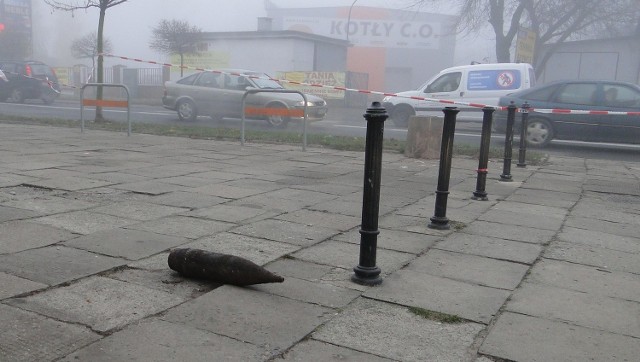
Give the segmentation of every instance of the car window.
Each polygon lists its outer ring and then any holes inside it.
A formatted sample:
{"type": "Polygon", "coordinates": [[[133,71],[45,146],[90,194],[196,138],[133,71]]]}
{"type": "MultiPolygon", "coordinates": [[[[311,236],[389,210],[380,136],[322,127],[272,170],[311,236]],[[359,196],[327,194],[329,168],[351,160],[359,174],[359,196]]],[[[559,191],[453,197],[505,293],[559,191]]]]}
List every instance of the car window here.
{"type": "Polygon", "coordinates": [[[196,74],[191,75],[181,79],[177,81],[177,84],[190,85],[192,85],[197,77],[198,77],[200,73],[196,73],[196,74]]]}
{"type": "Polygon", "coordinates": [[[454,72],[450,73],[444,74],[436,79],[425,89],[425,93],[448,92],[452,91],[457,90],[460,84],[462,73],[460,72],[454,72]]]}
{"type": "Polygon", "coordinates": [[[0,69],[8,73],[17,73],[16,71],[17,65],[13,63],[0,63],[0,69]]]}
{"type": "Polygon", "coordinates": [[[264,74],[251,74],[252,76],[254,75],[260,78],[251,78],[251,80],[255,83],[258,88],[263,89],[282,89],[284,88],[281,84],[274,80],[269,77],[268,75],[264,74]]]}
{"type": "Polygon", "coordinates": [[[557,90],[558,86],[548,86],[540,89],[530,91],[524,98],[528,100],[543,101],[548,101],[555,92],[557,90]]]}
{"type": "Polygon", "coordinates": [[[604,87],[604,105],[610,107],[636,107],[640,106],[640,92],[629,87],[618,85],[610,85],[606,84],[604,87]]]}
{"type": "Polygon", "coordinates": [[[250,85],[246,77],[242,76],[232,75],[225,75],[225,81],[224,85],[225,89],[236,90],[241,90],[243,91],[250,85]]]}
{"type": "Polygon", "coordinates": [[[565,85],[556,95],[554,100],[559,103],[563,103],[579,105],[596,105],[597,101],[597,85],[592,83],[574,83],[565,85]]]}
{"type": "Polygon", "coordinates": [[[530,87],[534,87],[536,84],[536,76],[534,70],[530,68],[529,71],[530,87]]]}
{"type": "Polygon", "coordinates": [[[199,86],[211,88],[221,88],[221,84],[219,83],[219,79],[221,76],[220,74],[209,72],[205,72],[201,74],[201,76],[195,81],[194,85],[199,86]]]}

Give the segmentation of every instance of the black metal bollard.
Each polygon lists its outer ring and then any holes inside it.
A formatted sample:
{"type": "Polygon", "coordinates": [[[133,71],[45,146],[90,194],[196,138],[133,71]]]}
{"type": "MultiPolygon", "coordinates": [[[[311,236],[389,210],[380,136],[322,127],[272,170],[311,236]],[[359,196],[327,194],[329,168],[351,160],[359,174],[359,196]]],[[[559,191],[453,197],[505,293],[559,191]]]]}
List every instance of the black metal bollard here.
{"type": "Polygon", "coordinates": [[[362,220],[360,232],[361,236],[360,247],[359,264],[353,269],[355,273],[351,278],[353,282],[364,285],[379,285],[382,281],[380,275],[381,271],[376,262],[377,237],[379,233],[378,226],[380,191],[382,160],[384,121],[389,117],[385,109],[379,102],[373,102],[364,115],[367,122],[365,153],[364,182],[362,213],[362,220]]]}
{"type": "Polygon", "coordinates": [[[504,152],[504,156],[503,173],[500,175],[501,181],[511,181],[512,177],[511,173],[512,152],[513,140],[513,128],[515,121],[515,113],[517,108],[512,100],[512,102],[508,107],[507,121],[505,139],[504,152]]]}
{"type": "Polygon", "coordinates": [[[488,166],[489,150],[491,137],[493,114],[495,110],[493,107],[485,107],[482,109],[483,113],[483,121],[482,128],[479,160],[479,164],[477,172],[477,177],[476,190],[473,194],[472,199],[485,201],[488,200],[486,190],[485,192],[486,184],[486,179],[488,171],[488,166]]]}
{"type": "Polygon", "coordinates": [[[459,111],[456,107],[445,107],[444,111],[444,122],[441,146],[438,184],[437,186],[434,216],[430,217],[431,223],[427,224],[429,228],[445,230],[450,228],[449,220],[446,216],[447,202],[452,159],[454,135],[456,120],[456,116],[459,111]]]}
{"type": "Polygon", "coordinates": [[[528,115],[530,107],[527,101],[522,105],[521,110],[522,115],[521,118],[521,128],[519,146],[519,160],[516,167],[526,167],[526,140],[528,125],[528,115]]]}

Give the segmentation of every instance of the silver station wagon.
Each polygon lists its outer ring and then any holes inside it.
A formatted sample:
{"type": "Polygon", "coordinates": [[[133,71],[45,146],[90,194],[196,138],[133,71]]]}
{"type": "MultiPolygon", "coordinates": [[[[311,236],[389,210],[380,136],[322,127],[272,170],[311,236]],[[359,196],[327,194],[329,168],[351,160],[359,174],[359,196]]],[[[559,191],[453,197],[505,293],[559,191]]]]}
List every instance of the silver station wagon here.
{"type": "MultiPolygon", "coordinates": [[[[242,117],[242,98],[247,90],[281,90],[285,89],[279,82],[271,78],[266,74],[254,71],[233,69],[234,70],[207,71],[199,72],[185,77],[175,82],[165,82],[163,101],[163,106],[168,109],[175,110],[182,121],[194,121],[199,115],[212,117],[215,121],[224,117],[238,118],[242,117]]],[[[300,94],[268,91],[249,94],[245,101],[245,118],[265,119],[270,126],[284,129],[291,120],[302,120],[304,116],[304,103],[300,94]],[[247,112],[250,107],[253,111],[247,112]]],[[[322,120],[327,112],[328,108],[325,100],[313,95],[305,94],[307,101],[307,121],[314,121],[322,120]]]]}

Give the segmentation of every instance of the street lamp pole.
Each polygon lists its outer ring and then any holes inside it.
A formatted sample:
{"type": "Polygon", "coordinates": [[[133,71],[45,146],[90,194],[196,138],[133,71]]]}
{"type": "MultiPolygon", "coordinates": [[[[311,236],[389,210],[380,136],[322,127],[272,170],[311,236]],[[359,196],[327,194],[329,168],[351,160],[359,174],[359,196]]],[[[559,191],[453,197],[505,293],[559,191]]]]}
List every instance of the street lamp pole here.
{"type": "Polygon", "coordinates": [[[346,25],[346,37],[347,43],[349,40],[349,34],[350,28],[351,16],[352,10],[355,4],[358,0],[354,0],[349,9],[348,15],[348,19],[346,25]]]}

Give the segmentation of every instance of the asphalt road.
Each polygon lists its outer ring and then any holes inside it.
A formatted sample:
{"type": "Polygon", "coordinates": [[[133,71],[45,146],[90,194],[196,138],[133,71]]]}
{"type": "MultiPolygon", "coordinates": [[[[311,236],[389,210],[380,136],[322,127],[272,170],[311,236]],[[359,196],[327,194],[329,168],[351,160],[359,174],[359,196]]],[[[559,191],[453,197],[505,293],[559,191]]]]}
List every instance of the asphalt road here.
{"type": "MultiPolygon", "coordinates": [[[[637,160],[640,153],[640,145],[617,144],[607,143],[591,143],[575,141],[560,141],[554,140],[550,146],[543,151],[550,154],[598,159],[628,161],[637,160]]],[[[363,115],[367,109],[331,109],[324,121],[308,123],[307,134],[327,134],[343,136],[362,137],[366,136],[366,122],[363,115]]],[[[78,101],[66,100],[58,100],[51,105],[45,105],[40,101],[33,101],[21,104],[0,103],[0,114],[33,117],[71,119],[80,120],[80,106],[78,101]]],[[[156,105],[132,104],[130,112],[131,122],[153,123],[171,125],[184,125],[184,122],[179,120],[176,113],[156,105]]],[[[480,141],[481,124],[477,122],[465,122],[457,121],[454,143],[461,144],[479,145],[480,141]]],[[[242,122],[238,119],[224,119],[216,122],[207,117],[199,117],[196,121],[188,123],[195,126],[214,127],[240,128],[242,122]]],[[[391,122],[385,122],[384,137],[390,139],[406,139],[407,129],[397,127],[391,122]]],[[[127,122],[127,109],[113,108],[103,108],[104,115],[110,120],[127,122]]],[[[273,130],[264,121],[254,120],[246,120],[245,129],[273,130]]],[[[491,146],[504,147],[504,134],[492,134],[491,146]]],[[[84,117],[86,121],[92,120],[95,114],[93,107],[86,107],[84,111],[84,117]]],[[[302,133],[303,127],[299,124],[290,124],[288,130],[302,133]]],[[[517,158],[518,146],[518,136],[515,137],[513,153],[517,158]]]]}

